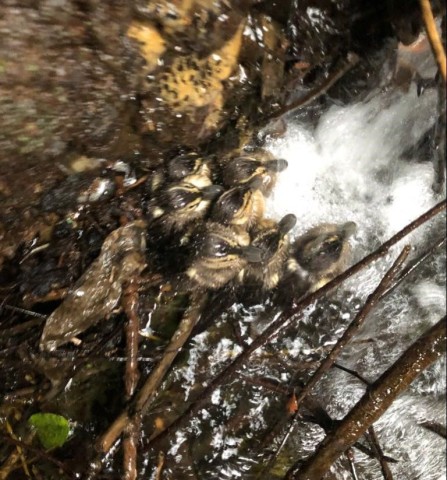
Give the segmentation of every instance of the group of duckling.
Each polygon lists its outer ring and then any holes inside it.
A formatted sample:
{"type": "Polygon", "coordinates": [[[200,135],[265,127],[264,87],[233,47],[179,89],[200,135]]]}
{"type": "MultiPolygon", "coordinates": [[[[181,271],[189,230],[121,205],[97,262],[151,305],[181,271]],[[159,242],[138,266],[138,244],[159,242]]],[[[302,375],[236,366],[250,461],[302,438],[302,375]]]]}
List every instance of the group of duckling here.
{"type": "Polygon", "coordinates": [[[303,293],[315,290],[342,271],[346,266],[350,250],[348,239],[355,230],[355,225],[351,222],[342,225],[324,224],[312,229],[291,244],[289,233],[295,226],[297,219],[293,214],[286,215],[278,222],[265,217],[265,199],[272,191],[278,173],[286,169],[288,165],[286,160],[275,158],[262,148],[248,152],[238,150],[220,158],[204,157],[194,152],[178,155],[169,161],[163,173],[157,172],[152,179],[152,197],[148,210],[150,229],[167,238],[175,236],[181,246],[186,246],[190,252],[185,273],[191,285],[204,290],[217,290],[233,282],[260,288],[264,291],[271,291],[283,281],[291,281],[303,293]]]}

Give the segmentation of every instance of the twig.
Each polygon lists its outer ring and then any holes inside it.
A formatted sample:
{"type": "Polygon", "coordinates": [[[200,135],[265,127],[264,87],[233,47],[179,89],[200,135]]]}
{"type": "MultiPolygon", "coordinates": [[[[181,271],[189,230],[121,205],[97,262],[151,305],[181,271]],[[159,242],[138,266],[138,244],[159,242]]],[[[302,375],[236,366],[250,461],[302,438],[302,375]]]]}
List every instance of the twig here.
{"type": "Polygon", "coordinates": [[[45,321],[46,317],[47,316],[43,316],[43,318],[36,318],[32,320],[18,324],[13,327],[5,329],[0,331],[2,338],[9,338],[20,333],[28,331],[32,328],[39,326],[45,321]]]}
{"type": "MultiPolygon", "coordinates": [[[[445,79],[439,78],[437,82],[438,88],[438,100],[437,105],[438,115],[438,119],[435,125],[435,134],[433,139],[432,148],[434,155],[433,162],[435,173],[435,177],[433,183],[433,191],[438,194],[442,193],[446,178],[446,164],[445,160],[446,144],[445,132],[446,130],[446,83],[445,79]]],[[[446,42],[446,36],[447,22],[446,15],[444,14],[441,21],[441,36],[444,46],[446,42]]]]}
{"type": "Polygon", "coordinates": [[[13,311],[26,314],[27,315],[36,317],[40,319],[44,320],[49,316],[42,314],[33,311],[10,305],[6,304],[2,304],[0,309],[2,308],[13,311]]]}
{"type": "MultiPolygon", "coordinates": [[[[138,360],[139,319],[137,311],[138,305],[138,285],[137,278],[132,278],[126,286],[123,293],[122,302],[124,310],[128,319],[125,329],[126,337],[126,349],[127,357],[125,369],[125,393],[128,400],[133,396],[139,379],[138,360]]],[[[140,430],[140,423],[138,419],[134,419],[128,423],[125,429],[123,444],[123,467],[125,480],[136,480],[137,476],[137,455],[138,451],[137,447],[140,430]]]]}
{"type": "Polygon", "coordinates": [[[377,458],[379,459],[382,472],[384,480],[393,480],[393,476],[391,471],[385,458],[384,459],[384,454],[378,439],[373,424],[368,428],[367,437],[372,449],[375,453],[377,458]]]}
{"type": "MultiPolygon", "coordinates": [[[[161,360],[152,371],[142,388],[138,393],[135,401],[133,418],[144,415],[150,405],[155,397],[157,389],[163,380],[172,363],[183,346],[189,337],[192,330],[196,324],[207,300],[207,296],[202,292],[198,292],[192,295],[190,307],[186,311],[161,360]]],[[[129,415],[126,410],[120,414],[109,428],[99,439],[98,444],[98,449],[105,454],[123,431],[126,425],[129,421],[129,415]]]]}
{"type": "Polygon", "coordinates": [[[445,210],[447,201],[443,200],[408,225],[384,243],[380,247],[343,273],[332,280],[312,294],[308,295],[282,314],[275,320],[220,373],[215,377],[201,393],[196,400],[192,402],[182,414],[167,427],[150,438],[146,447],[150,447],[161,440],[188,418],[200,409],[208,400],[213,391],[230,378],[244,363],[252,353],[265,344],[278,333],[281,329],[286,328],[296,315],[327,293],[364,268],[383,256],[396,244],[416,229],[445,210]]]}
{"type": "Polygon", "coordinates": [[[435,433],[445,439],[447,438],[446,426],[439,424],[439,423],[427,421],[427,422],[420,423],[419,425],[428,430],[434,433],[435,433]]]}
{"type": "Polygon", "coordinates": [[[160,451],[158,456],[158,460],[156,470],[154,476],[154,480],[160,480],[164,465],[165,459],[164,453],[160,451]]]}
{"type": "Polygon", "coordinates": [[[446,317],[443,317],[404,352],[393,365],[380,376],[367,390],[360,400],[333,431],[326,437],[317,450],[300,468],[296,465],[292,466],[286,475],[284,479],[307,480],[314,480],[322,478],[339,456],[349,448],[365,431],[368,427],[378,420],[392,403],[412,382],[418,375],[442,355],[446,349],[446,317]]]}
{"type": "Polygon", "coordinates": [[[410,275],[418,268],[439,248],[445,244],[446,240],[446,235],[436,241],[429,249],[403,269],[400,274],[397,278],[383,293],[380,298],[381,299],[388,295],[410,275]]]}
{"type": "Polygon", "coordinates": [[[21,447],[23,449],[33,452],[37,457],[42,458],[54,464],[61,470],[71,479],[76,477],[73,472],[68,469],[63,463],[49,455],[49,454],[20,440],[11,438],[11,437],[1,434],[0,433],[1,438],[7,442],[13,445],[21,447]]]}
{"type": "Polygon", "coordinates": [[[276,120],[285,114],[293,111],[298,108],[306,106],[325,93],[342,77],[353,67],[358,63],[359,59],[358,55],[352,52],[350,52],[342,65],[342,66],[333,73],[320,85],[301,98],[287,105],[276,111],[271,115],[267,116],[267,118],[263,119],[264,122],[276,120]]]}
{"type": "Polygon", "coordinates": [[[355,377],[363,383],[368,386],[370,385],[370,382],[357,372],[344,366],[339,364],[339,363],[334,362],[333,366],[336,368],[346,372],[350,374],[355,377]]]}
{"type": "Polygon", "coordinates": [[[435,58],[442,76],[445,83],[447,79],[446,62],[446,56],[442,42],[436,27],[435,19],[434,18],[429,0],[419,0],[420,6],[422,11],[422,15],[425,27],[430,44],[435,58]]]}
{"type": "Polygon", "coordinates": [[[299,393],[297,397],[298,406],[307,395],[321,379],[323,376],[331,367],[340,353],[363,325],[366,318],[377,304],[384,291],[386,290],[398,272],[410,251],[410,246],[406,245],[400,254],[372,294],[368,298],[362,308],[337,342],[332,350],[321,363],[303,389],[299,393]]]}
{"type": "Polygon", "coordinates": [[[123,462],[124,480],[137,480],[137,465],[138,443],[140,432],[141,423],[138,418],[131,418],[129,421],[124,430],[123,451],[123,462]]]}
{"type": "Polygon", "coordinates": [[[128,321],[125,328],[126,338],[126,348],[127,358],[125,370],[125,388],[127,398],[130,399],[133,395],[139,379],[138,362],[139,317],[137,312],[138,302],[138,288],[137,279],[134,278],[130,280],[123,293],[122,302],[128,321]]]}
{"type": "Polygon", "coordinates": [[[355,459],[354,453],[351,447],[346,452],[345,454],[349,464],[350,468],[351,475],[353,480],[358,480],[358,478],[356,470],[354,461],[355,459]]]}

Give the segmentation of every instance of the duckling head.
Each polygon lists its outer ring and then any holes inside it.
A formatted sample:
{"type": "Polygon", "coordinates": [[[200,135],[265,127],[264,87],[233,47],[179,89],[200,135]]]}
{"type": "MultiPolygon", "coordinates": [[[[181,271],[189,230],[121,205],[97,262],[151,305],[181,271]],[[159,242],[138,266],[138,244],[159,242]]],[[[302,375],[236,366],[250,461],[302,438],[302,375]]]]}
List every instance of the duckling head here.
{"type": "Polygon", "coordinates": [[[320,288],[341,273],[347,266],[351,256],[351,248],[349,243],[349,239],[355,232],[358,226],[353,222],[348,222],[342,225],[330,224],[323,224],[313,228],[295,241],[294,248],[294,258],[300,267],[308,272],[311,283],[310,291],[314,291],[320,288]]]}
{"type": "Polygon", "coordinates": [[[167,186],[151,208],[150,213],[152,219],[157,219],[159,224],[166,230],[180,230],[190,223],[204,217],[213,199],[220,195],[223,191],[223,187],[216,185],[212,185],[201,188],[186,182],[181,182],[167,186]]]}
{"type": "Polygon", "coordinates": [[[224,184],[228,186],[242,185],[250,183],[256,177],[262,177],[262,182],[259,187],[264,194],[270,194],[276,180],[277,173],[286,169],[288,165],[287,161],[283,159],[275,159],[261,160],[251,156],[240,156],[232,159],[227,163],[223,169],[222,175],[224,184]]]}
{"type": "Polygon", "coordinates": [[[227,225],[232,225],[250,228],[263,217],[265,209],[265,202],[263,194],[259,188],[262,184],[262,178],[256,175],[249,183],[232,188],[221,195],[214,205],[212,212],[212,220],[227,225]]]}
{"type": "Polygon", "coordinates": [[[249,237],[247,233],[241,230],[237,230],[214,222],[208,222],[203,229],[196,233],[195,239],[193,243],[194,247],[194,255],[186,274],[193,283],[201,288],[215,290],[221,288],[235,278],[249,262],[261,262],[262,252],[260,249],[249,244],[249,237]]]}
{"type": "Polygon", "coordinates": [[[202,188],[211,185],[211,171],[209,165],[203,157],[194,152],[189,152],[191,153],[182,154],[175,157],[168,162],[168,174],[171,179],[175,181],[184,181],[193,185],[199,188],[202,188]]]}

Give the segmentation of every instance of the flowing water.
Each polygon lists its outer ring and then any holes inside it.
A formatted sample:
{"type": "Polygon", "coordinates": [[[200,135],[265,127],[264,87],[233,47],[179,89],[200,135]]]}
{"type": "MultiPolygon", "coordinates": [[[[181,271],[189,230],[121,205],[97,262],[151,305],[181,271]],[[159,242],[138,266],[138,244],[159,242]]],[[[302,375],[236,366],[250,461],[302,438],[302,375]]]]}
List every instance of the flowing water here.
{"type": "MultiPolygon", "coordinates": [[[[437,91],[429,88],[420,96],[414,84],[406,91],[395,88],[376,90],[361,102],[328,108],[312,126],[299,115],[288,117],[285,137],[269,142],[268,147],[275,155],[288,160],[288,170],[281,174],[274,192],[268,202],[268,216],[278,219],[293,212],[299,220],[291,236],[296,236],[321,223],[355,221],[358,229],[352,242],[355,262],[369,253],[410,222],[441,200],[445,194],[435,194],[432,187],[435,177],[430,140],[437,117],[437,91]]],[[[305,381],[357,313],[405,244],[413,246],[410,258],[417,258],[445,233],[445,216],[423,226],[390,251],[388,255],[346,282],[334,293],[306,309],[296,326],[256,353],[234,382],[215,391],[209,404],[187,428],[177,431],[169,446],[167,472],[185,478],[241,479],[250,478],[280,478],[292,463],[311,454],[324,436],[322,428],[310,422],[297,422],[273,469],[268,473],[261,469],[278,445],[281,431],[285,432],[285,395],[261,384],[270,382],[287,387],[298,381],[305,381]]],[[[372,382],[417,338],[443,315],[446,308],[444,248],[438,248],[422,266],[381,302],[368,318],[364,327],[339,358],[339,363],[357,372],[372,382]]],[[[445,440],[421,426],[423,422],[445,423],[445,359],[440,359],[419,377],[374,426],[385,454],[398,461],[390,466],[396,479],[442,480],[446,476],[445,440]]],[[[235,303],[214,321],[212,326],[192,339],[188,357],[170,380],[172,387],[186,402],[195,397],[205,379],[218,373],[226,362],[241,352],[241,341],[250,342],[267,324],[258,320],[269,305],[244,306],[235,303]]],[[[317,385],[312,395],[333,419],[341,419],[363,395],[366,387],[356,377],[334,368],[317,385]]],[[[355,450],[355,463],[359,478],[370,480],[383,478],[378,462],[355,450]]],[[[352,479],[343,459],[332,467],[333,479],[352,479]]],[[[429,76],[433,73],[433,66],[425,56],[420,65],[429,76]]]]}
{"type": "MultiPolygon", "coordinates": [[[[333,106],[320,119],[314,130],[291,120],[287,137],[271,144],[272,151],[289,161],[289,170],[280,179],[269,206],[272,215],[278,218],[291,211],[300,219],[296,228],[296,235],[321,222],[336,222],[355,221],[359,227],[353,243],[356,260],[369,252],[443,198],[433,192],[434,170],[430,159],[423,159],[421,150],[413,147],[419,144],[436,120],[437,94],[431,89],[418,98],[415,85],[407,92],[379,92],[367,101],[349,106],[333,106]]],[[[378,377],[418,335],[438,320],[446,310],[445,275],[445,251],[439,249],[425,267],[384,301],[371,315],[361,333],[342,356],[340,363],[358,372],[371,381],[378,377]]],[[[391,467],[397,478],[440,480],[446,476],[445,440],[419,426],[424,422],[445,422],[445,358],[423,374],[375,425],[385,453],[400,461],[391,467]]],[[[415,255],[424,252],[435,239],[441,237],[445,228],[440,221],[422,228],[399,245],[387,259],[366,270],[345,286],[347,300],[351,294],[360,302],[365,300],[405,243],[411,243],[415,255]]],[[[333,417],[341,419],[364,393],[364,385],[352,376],[339,370],[332,370],[318,386],[318,395],[333,417]]],[[[315,331],[305,338],[297,338],[294,344],[311,350],[321,347],[321,340],[331,343],[341,327],[340,323],[331,324],[311,314],[315,331]]],[[[362,478],[375,479],[383,478],[377,463],[360,454],[355,455],[362,478]]],[[[296,449],[311,450],[320,439],[311,435],[297,441],[296,449]]],[[[340,470],[336,478],[353,478],[340,470]]],[[[352,319],[352,311],[345,314],[352,319]]]]}

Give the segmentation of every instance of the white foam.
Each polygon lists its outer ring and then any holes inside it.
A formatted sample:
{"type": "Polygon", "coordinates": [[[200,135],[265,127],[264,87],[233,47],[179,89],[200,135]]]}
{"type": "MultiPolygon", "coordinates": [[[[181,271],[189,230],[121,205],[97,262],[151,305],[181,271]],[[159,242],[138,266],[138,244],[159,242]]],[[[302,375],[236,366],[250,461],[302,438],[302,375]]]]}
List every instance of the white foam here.
{"type": "Polygon", "coordinates": [[[436,92],[431,89],[418,98],[415,86],[406,93],[379,93],[367,102],[346,106],[333,106],[321,118],[315,130],[306,125],[290,123],[285,137],[271,142],[269,148],[276,156],[287,159],[290,167],[279,177],[277,186],[267,204],[267,214],[277,219],[288,213],[293,213],[299,218],[294,233],[298,234],[319,223],[354,221],[360,226],[357,238],[363,246],[373,239],[377,243],[383,241],[436,203],[437,199],[431,188],[434,176],[432,164],[428,162],[416,164],[417,158],[409,159],[401,157],[405,150],[414,145],[435,122],[437,97],[436,92]]]}
{"type": "MultiPolygon", "coordinates": [[[[437,93],[432,88],[418,98],[415,85],[406,92],[378,92],[367,101],[347,106],[334,106],[322,115],[315,128],[290,120],[285,137],[268,144],[276,157],[287,159],[290,167],[280,175],[274,192],[267,202],[267,214],[276,219],[293,212],[299,220],[292,234],[299,235],[319,223],[354,221],[359,226],[353,244],[356,260],[373,250],[444,197],[433,193],[434,171],[432,163],[409,153],[436,121],[437,93]]],[[[340,361],[373,381],[424,331],[444,314],[446,302],[445,287],[445,266],[435,258],[432,262],[430,280],[421,276],[412,279],[412,283],[385,299],[367,320],[365,327],[343,354],[340,361]]],[[[446,465],[442,452],[444,441],[417,425],[424,420],[442,421],[445,417],[445,360],[441,360],[421,375],[407,392],[398,399],[376,425],[386,452],[402,460],[393,469],[398,478],[421,478],[432,480],[445,477],[446,465]]],[[[342,418],[364,393],[364,386],[344,373],[333,371],[317,386],[319,400],[335,418],[342,418]]],[[[385,259],[362,272],[345,285],[362,302],[378,283],[396,255],[395,249],[385,259]]],[[[314,350],[322,344],[321,335],[326,334],[333,342],[337,337],[337,324],[324,324],[324,319],[314,333],[302,333],[297,344],[302,348],[293,354],[303,355],[303,344],[314,350]]],[[[377,463],[365,457],[359,463],[360,469],[369,480],[383,478],[377,463]]],[[[417,248],[418,242],[429,238],[429,229],[421,228],[407,240],[417,248]]],[[[338,478],[343,478],[344,468],[335,468],[338,478]]],[[[336,321],[344,328],[347,324],[341,315],[336,321]]],[[[305,439],[301,438],[300,448],[305,451],[305,439]]]]}

